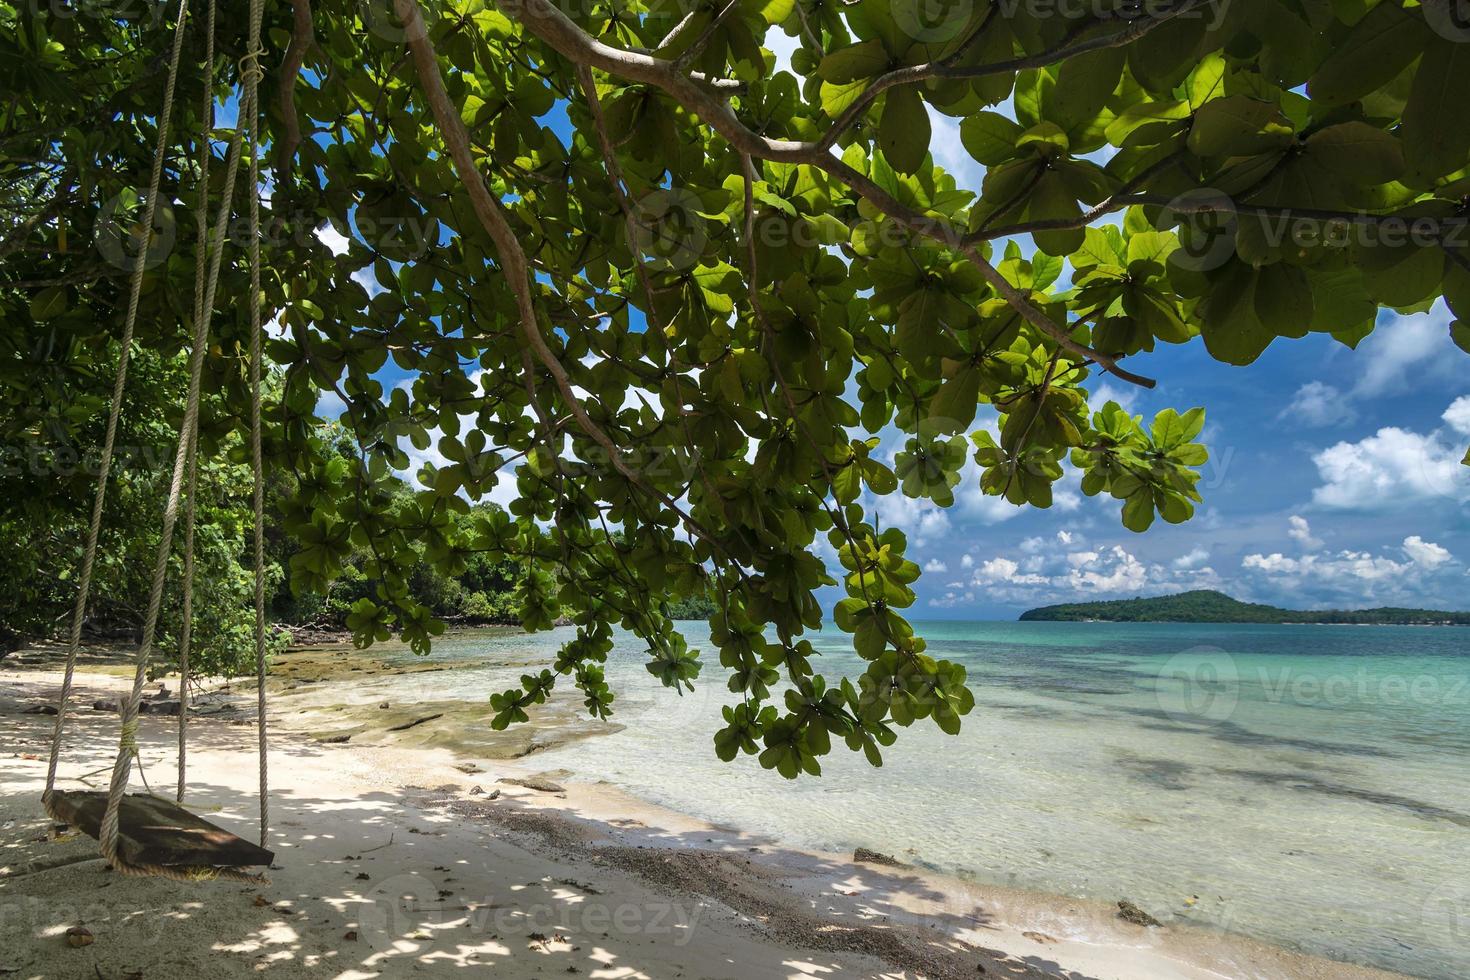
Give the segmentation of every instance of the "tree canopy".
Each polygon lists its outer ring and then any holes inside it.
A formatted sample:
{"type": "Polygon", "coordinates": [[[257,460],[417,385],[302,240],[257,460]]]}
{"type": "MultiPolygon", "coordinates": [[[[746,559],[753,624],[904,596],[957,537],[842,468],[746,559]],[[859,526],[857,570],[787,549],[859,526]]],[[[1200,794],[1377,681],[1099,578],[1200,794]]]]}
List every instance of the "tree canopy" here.
{"type": "MultiPolygon", "coordinates": [[[[1217,360],[1247,365],[1275,340],[1326,331],[1351,348],[1372,330],[1380,308],[1419,312],[1440,299],[1470,317],[1470,47],[1463,0],[1092,0],[450,0],[278,0],[265,5],[263,296],[281,388],[266,410],[265,460],[292,483],[280,504],[295,591],[321,594],[357,554],[374,590],[354,603],[349,622],[363,644],[396,632],[423,649],[444,626],[409,588],[415,567],[456,575],[478,556],[521,566],[519,618],[532,630],[568,617],[576,629],[553,667],[492,698],[503,726],[569,679],[595,716],[613,710],[601,665],[620,626],[648,643],[650,671],[672,688],[692,687],[703,663],[670,621],[671,605],[704,595],[730,701],[714,747],[727,760],[744,751],[788,777],[817,771],[835,736],[877,764],[899,728],[925,719],[952,733],[973,704],[961,666],[931,657],[905,617],[919,574],[900,529],[876,526],[871,500],[895,492],[949,506],[959,490],[1045,508],[1066,467],[1080,471],[1083,491],[1115,497],[1127,529],[1189,519],[1199,498],[1201,407],[1136,418],[1112,401],[1093,412],[1087,395],[1101,376],[1152,386],[1140,364],[1157,345],[1201,342],[1217,360]],[[822,624],[818,592],[839,590],[833,618],[869,666],[859,677],[825,680],[804,635],[822,624]],[[937,162],[935,125],[958,126],[959,147],[983,178],[962,183],[937,162]],[[339,413],[353,450],[339,457],[322,421],[339,413]],[[957,487],[968,456],[980,466],[980,487],[957,487]],[[419,485],[407,501],[394,487],[408,469],[419,485]],[[471,510],[499,486],[508,505],[471,510]]],[[[233,125],[247,17],[240,4],[217,10],[215,92],[203,92],[208,0],[166,6],[35,6],[0,0],[0,212],[3,410],[7,449],[74,440],[105,409],[133,247],[148,249],[136,345],[168,359],[188,346],[200,209],[219,207],[225,120],[233,125]],[[178,10],[188,8],[183,65],[155,227],[137,229],[178,10]],[[201,146],[215,158],[207,187],[199,180],[201,146]]],[[[232,223],[206,366],[203,455],[235,453],[246,415],[247,276],[241,230],[232,223]]]]}

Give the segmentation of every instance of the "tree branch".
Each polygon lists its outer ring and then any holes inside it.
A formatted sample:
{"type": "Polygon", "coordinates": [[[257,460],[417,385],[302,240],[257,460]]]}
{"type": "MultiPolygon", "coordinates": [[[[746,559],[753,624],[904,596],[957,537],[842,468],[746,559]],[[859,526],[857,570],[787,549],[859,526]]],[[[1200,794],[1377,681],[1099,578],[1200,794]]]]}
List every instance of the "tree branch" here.
{"type": "MultiPolygon", "coordinates": [[[[1131,383],[1153,388],[1155,382],[1117,367],[1115,358],[1072,341],[1068,331],[1051,320],[1015,288],[973,247],[966,247],[961,234],[947,222],[920,214],[904,205],[816,143],[772,139],[753,132],[740,121],[724,100],[676,70],[670,63],[642,54],[614,48],[593,38],[546,0],[502,0],[502,9],[563,56],[576,63],[598,68],[610,74],[658,87],[717,131],[741,154],[779,162],[807,164],[827,172],[900,224],[960,251],[981,269],[982,274],[1023,317],[1069,351],[1094,360],[1104,369],[1131,383]]],[[[1190,5],[1204,0],[1186,0],[1190,5]]]]}
{"type": "Polygon", "coordinates": [[[475,214],[495,244],[503,272],[515,298],[521,331],[531,353],[540,361],[555,382],[579,428],[608,454],[610,463],[622,477],[667,505],[692,529],[716,547],[723,548],[718,538],[664,493],[649,486],[627,462],[618,446],[592,419],[576,395],[568,373],[546,341],[540,327],[533,298],[527,258],[497,201],[490,193],[474,161],[467,130],[457,110],[451,104],[417,0],[394,0],[397,16],[404,27],[415,70],[454,167],[470,199],[475,214]]]}
{"type": "Polygon", "coordinates": [[[294,87],[308,51],[314,42],[314,36],[311,0],[291,0],[293,11],[292,38],[283,60],[278,81],[278,102],[283,121],[283,133],[278,146],[275,166],[277,183],[281,184],[292,169],[295,154],[301,140],[300,128],[293,95],[294,87]]]}

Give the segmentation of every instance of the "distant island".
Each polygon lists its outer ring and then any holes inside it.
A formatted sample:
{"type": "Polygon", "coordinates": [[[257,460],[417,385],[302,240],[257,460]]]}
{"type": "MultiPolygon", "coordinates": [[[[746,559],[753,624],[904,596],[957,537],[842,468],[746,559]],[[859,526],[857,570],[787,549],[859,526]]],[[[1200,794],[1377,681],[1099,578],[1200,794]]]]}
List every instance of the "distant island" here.
{"type": "Polygon", "coordinates": [[[1246,603],[1214,590],[1194,590],[1173,595],[1106,601],[1058,604],[1028,610],[1018,617],[1023,621],[1181,622],[1200,623],[1329,624],[1470,625],[1470,612],[1456,612],[1390,607],[1355,610],[1291,610],[1263,604],[1246,603]]]}

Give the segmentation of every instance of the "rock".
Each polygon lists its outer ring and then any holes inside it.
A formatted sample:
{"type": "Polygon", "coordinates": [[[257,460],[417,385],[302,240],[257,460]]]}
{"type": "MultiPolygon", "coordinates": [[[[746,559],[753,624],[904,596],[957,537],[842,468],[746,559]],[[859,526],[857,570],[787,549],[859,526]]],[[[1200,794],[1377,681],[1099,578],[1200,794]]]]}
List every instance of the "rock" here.
{"type": "Polygon", "coordinates": [[[484,791],[480,786],[476,785],[469,790],[469,795],[476,796],[483,795],[484,791]]]}
{"type": "Polygon", "coordinates": [[[483,768],[472,762],[467,763],[457,764],[453,767],[464,774],[476,774],[484,772],[483,768]]]}
{"type": "Polygon", "coordinates": [[[390,707],[390,703],[386,701],[379,703],[378,708],[381,709],[387,709],[390,707]]]}
{"type": "Polygon", "coordinates": [[[860,847],[855,849],[853,857],[855,862],[897,867],[907,867],[904,863],[888,855],[860,847]]]}
{"type": "Polygon", "coordinates": [[[523,778],[507,777],[498,780],[498,782],[520,786],[541,792],[552,793],[561,793],[566,791],[564,787],[550,780],[538,775],[535,775],[523,778]]]}
{"type": "Polygon", "coordinates": [[[92,709],[96,711],[115,712],[119,709],[116,701],[99,700],[93,702],[92,709]]]}
{"type": "Polygon", "coordinates": [[[1126,921],[1142,926],[1149,927],[1161,926],[1160,922],[1129,900],[1125,899],[1117,901],[1118,916],[1126,921]]]}
{"type": "Polygon", "coordinates": [[[352,736],[352,732],[319,736],[315,740],[322,744],[343,744],[348,742],[352,736]]]}
{"type": "Polygon", "coordinates": [[[68,945],[74,948],[84,947],[95,943],[95,937],[89,930],[81,926],[74,926],[67,929],[65,933],[65,938],[68,945]]]}
{"type": "Polygon", "coordinates": [[[140,701],[139,706],[140,714],[175,716],[179,715],[181,710],[180,702],[176,700],[169,701],[140,701]]]}
{"type": "Polygon", "coordinates": [[[344,941],[353,942],[358,941],[358,933],[354,930],[348,930],[343,937],[344,941]]]}
{"type": "Polygon", "coordinates": [[[59,712],[54,705],[46,704],[38,704],[23,709],[22,714],[33,715],[55,715],[59,712]]]}

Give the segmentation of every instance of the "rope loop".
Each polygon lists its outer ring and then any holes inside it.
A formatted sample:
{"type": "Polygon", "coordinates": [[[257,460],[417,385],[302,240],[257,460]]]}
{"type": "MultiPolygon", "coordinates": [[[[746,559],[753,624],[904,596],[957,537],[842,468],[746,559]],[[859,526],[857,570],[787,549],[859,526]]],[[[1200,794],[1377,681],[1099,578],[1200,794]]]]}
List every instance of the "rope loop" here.
{"type": "Polygon", "coordinates": [[[259,63],[260,57],[267,53],[267,49],[257,41],[256,45],[248,50],[237,62],[239,68],[241,80],[257,83],[264,78],[264,73],[259,63]]]}

